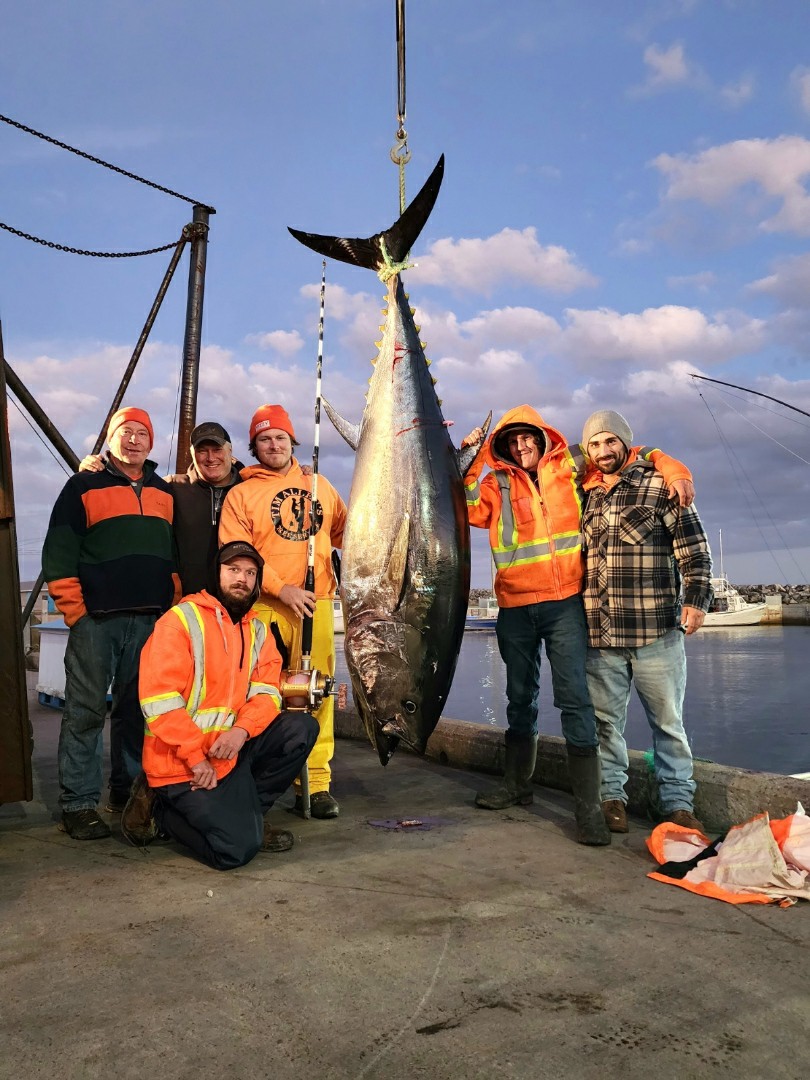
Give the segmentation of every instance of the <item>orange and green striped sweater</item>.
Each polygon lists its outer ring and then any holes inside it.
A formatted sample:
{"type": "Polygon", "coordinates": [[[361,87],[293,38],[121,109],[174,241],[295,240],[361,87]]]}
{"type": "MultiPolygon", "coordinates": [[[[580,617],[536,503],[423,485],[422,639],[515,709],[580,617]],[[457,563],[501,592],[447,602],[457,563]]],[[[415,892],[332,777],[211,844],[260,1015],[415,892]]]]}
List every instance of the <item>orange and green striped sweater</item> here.
{"type": "Polygon", "coordinates": [[[80,472],[68,479],[53,508],[43,550],[43,569],[49,591],[69,627],[75,624],[85,613],[97,616],[122,612],[163,613],[174,601],[176,577],[172,526],[174,501],[166,482],[156,474],[156,463],[145,461],[143,479],[135,484],[108,461],[103,472],[80,472]]]}

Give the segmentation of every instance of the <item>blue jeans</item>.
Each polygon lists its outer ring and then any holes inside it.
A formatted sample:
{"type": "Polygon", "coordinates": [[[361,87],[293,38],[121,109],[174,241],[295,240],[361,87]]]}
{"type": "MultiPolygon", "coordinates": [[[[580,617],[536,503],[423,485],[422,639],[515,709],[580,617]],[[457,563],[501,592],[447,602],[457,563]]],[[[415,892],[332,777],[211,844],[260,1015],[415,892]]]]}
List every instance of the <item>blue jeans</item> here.
{"type": "Polygon", "coordinates": [[[602,770],[601,799],[627,801],[624,789],[627,779],[628,757],[624,734],[631,683],[634,683],[652,731],[655,776],[658,783],[660,806],[665,813],[678,809],[692,810],[695,785],[692,779],[692,755],[683,725],[682,711],[686,682],[686,663],[683,631],[675,628],[654,642],[638,648],[588,649],[587,668],[588,683],[598,721],[602,770]]]}
{"type": "Polygon", "coordinates": [[[111,795],[124,802],[133,781],[141,770],[144,723],[138,697],[138,672],[141,649],[152,631],[157,615],[123,613],[99,618],[87,615],[71,627],[65,654],[66,688],[58,751],[60,793],[59,802],[62,810],[70,812],[96,807],[101,797],[103,756],[103,731],[107,709],[107,691],[112,684],[112,702],[110,714],[111,795]]]}
{"type": "Polygon", "coordinates": [[[500,607],[496,628],[499,650],[506,667],[506,682],[508,733],[520,738],[537,735],[538,701],[541,658],[540,650],[543,644],[550,665],[555,706],[560,710],[563,735],[567,743],[580,748],[595,748],[598,744],[596,721],[586,681],[585,664],[587,649],[587,632],[582,597],[578,595],[558,601],[546,601],[513,608],[500,607]]]}

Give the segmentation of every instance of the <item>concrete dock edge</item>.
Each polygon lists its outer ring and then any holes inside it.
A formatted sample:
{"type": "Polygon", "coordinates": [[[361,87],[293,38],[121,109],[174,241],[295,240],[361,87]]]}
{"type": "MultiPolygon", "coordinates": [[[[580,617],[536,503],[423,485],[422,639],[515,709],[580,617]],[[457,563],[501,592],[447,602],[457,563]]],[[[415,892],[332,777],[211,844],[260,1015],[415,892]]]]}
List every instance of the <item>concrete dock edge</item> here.
{"type": "MultiPolygon", "coordinates": [[[[810,812],[810,782],[787,776],[726,766],[698,759],[694,764],[694,777],[696,782],[695,813],[711,832],[721,832],[767,810],[771,818],[783,817],[795,811],[799,802],[810,812]]],[[[456,768],[498,775],[502,773],[504,745],[503,730],[469,722],[443,718],[429,740],[425,756],[430,760],[456,768]]],[[[657,784],[643,752],[629,750],[630,766],[627,790],[629,812],[656,820],[657,784]]],[[[560,737],[540,735],[537,764],[534,779],[536,784],[570,793],[564,740],[560,737]]],[[[355,710],[335,710],[335,737],[369,742],[362,722],[355,710]]]]}

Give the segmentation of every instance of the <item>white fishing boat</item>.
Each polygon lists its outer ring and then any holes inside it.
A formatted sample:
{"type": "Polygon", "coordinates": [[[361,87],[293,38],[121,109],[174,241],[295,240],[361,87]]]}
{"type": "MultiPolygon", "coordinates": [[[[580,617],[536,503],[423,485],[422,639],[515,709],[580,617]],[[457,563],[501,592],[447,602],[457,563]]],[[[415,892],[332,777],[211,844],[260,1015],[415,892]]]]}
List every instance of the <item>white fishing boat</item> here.
{"type": "Polygon", "coordinates": [[[757,625],[762,621],[766,611],[766,602],[748,603],[730,583],[725,575],[712,578],[714,597],[704,621],[704,627],[757,625]]]}
{"type": "Polygon", "coordinates": [[[487,596],[473,602],[468,607],[467,614],[465,620],[465,631],[495,631],[499,608],[497,599],[493,596],[487,596]]]}
{"type": "Polygon", "coordinates": [[[722,541],[722,530],[719,536],[720,568],[720,575],[711,579],[714,594],[712,602],[703,624],[704,627],[757,625],[762,622],[766,611],[766,602],[748,603],[730,583],[724,571],[722,541]]]}

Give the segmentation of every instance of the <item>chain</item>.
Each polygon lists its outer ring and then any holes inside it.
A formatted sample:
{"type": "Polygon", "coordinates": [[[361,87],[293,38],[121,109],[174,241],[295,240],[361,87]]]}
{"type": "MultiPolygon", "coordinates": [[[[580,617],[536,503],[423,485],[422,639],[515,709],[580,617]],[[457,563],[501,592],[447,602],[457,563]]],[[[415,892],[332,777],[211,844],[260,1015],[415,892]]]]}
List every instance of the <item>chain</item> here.
{"type": "Polygon", "coordinates": [[[55,250],[86,256],[104,258],[126,258],[152,254],[168,250],[176,246],[177,241],[154,248],[131,252],[106,252],[85,250],[71,247],[43,239],[24,232],[0,221],[0,228],[19,237],[55,250]]]}
{"type": "MultiPolygon", "coordinates": [[[[93,163],[97,164],[152,188],[192,204],[201,206],[211,212],[215,212],[213,207],[207,206],[197,200],[174,191],[153,181],[146,179],[78,149],[1,114],[0,121],[43,140],[57,147],[75,154],[93,163]]],[[[155,250],[166,250],[166,248],[160,248],[155,250]]],[[[95,254],[83,252],[81,254],[95,254]]]]}

